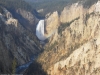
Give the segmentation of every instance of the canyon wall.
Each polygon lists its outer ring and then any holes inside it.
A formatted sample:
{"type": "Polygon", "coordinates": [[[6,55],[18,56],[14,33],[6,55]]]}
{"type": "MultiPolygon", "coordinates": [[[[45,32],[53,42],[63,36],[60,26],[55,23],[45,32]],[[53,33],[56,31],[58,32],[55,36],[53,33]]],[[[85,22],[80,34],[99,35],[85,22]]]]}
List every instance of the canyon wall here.
{"type": "Polygon", "coordinates": [[[6,74],[10,73],[9,74],[13,72],[13,70],[16,71],[16,69],[15,68],[20,65],[24,64],[30,61],[32,57],[36,57],[34,56],[41,52],[41,49],[40,44],[37,38],[34,33],[31,32],[22,25],[19,21],[19,19],[15,18],[13,14],[8,10],[7,9],[0,6],[2,8],[3,12],[2,14],[0,11],[0,74],[6,74]],[[13,63],[15,64],[12,64],[13,63]]]}
{"type": "MultiPolygon", "coordinates": [[[[39,57],[37,61],[41,64],[44,70],[45,71],[49,74],[48,75],[83,75],[96,75],[100,74],[100,69],[99,64],[100,62],[98,61],[100,56],[99,55],[100,50],[99,49],[100,41],[99,37],[100,37],[100,17],[99,11],[95,10],[97,8],[96,4],[93,5],[89,8],[83,8],[83,6],[79,4],[75,3],[70,6],[65,7],[60,16],[60,21],[57,32],[50,38],[49,43],[45,46],[45,50],[39,57]]],[[[52,25],[53,23],[55,21],[52,21],[52,25]]],[[[98,0],[97,4],[99,2],[98,0]]],[[[52,28],[51,29],[52,31],[52,28]]]]}

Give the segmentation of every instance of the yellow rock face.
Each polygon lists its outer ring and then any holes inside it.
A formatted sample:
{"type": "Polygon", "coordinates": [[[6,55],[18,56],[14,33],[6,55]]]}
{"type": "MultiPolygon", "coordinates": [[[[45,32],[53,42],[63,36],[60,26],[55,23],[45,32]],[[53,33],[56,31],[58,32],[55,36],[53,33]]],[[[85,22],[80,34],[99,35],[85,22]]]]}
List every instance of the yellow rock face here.
{"type": "Polygon", "coordinates": [[[79,5],[76,3],[70,6],[65,7],[61,14],[60,19],[61,22],[64,23],[69,22],[74,19],[80,16],[81,14],[82,16],[83,10],[83,6],[81,5],[79,5]]]}
{"type": "MultiPolygon", "coordinates": [[[[63,56],[65,54],[67,55],[68,53],[66,52],[72,49],[68,49],[69,46],[76,47],[78,43],[79,46],[76,48],[72,48],[75,49],[69,56],[62,60],[57,62],[52,66],[50,66],[48,70],[47,69],[48,74],[53,75],[99,75],[100,73],[100,60],[99,62],[100,58],[100,53],[99,55],[100,51],[100,18],[99,14],[95,12],[91,14],[90,12],[89,14],[90,10],[91,10],[91,12],[95,11],[92,9],[89,9],[89,11],[83,15],[82,14],[80,18],[81,19],[76,20],[70,24],[70,26],[65,29],[62,33],[62,34],[64,37],[64,42],[61,44],[65,45],[65,47],[60,45],[59,44],[58,52],[59,50],[60,51],[60,55],[59,58],[61,55],[63,56]],[[64,43],[66,44],[63,44],[64,43]],[[62,54],[63,53],[63,55],[62,54]]],[[[66,17],[64,15],[64,21],[62,18],[61,21],[62,23],[67,22],[79,16],[80,16],[80,15],[75,12],[75,15],[66,15],[66,17]],[[68,16],[72,16],[73,17],[68,18],[70,17],[68,16]],[[65,21],[66,18],[67,17],[68,17],[67,21],[66,19],[65,21]]],[[[57,56],[56,53],[54,56],[56,57],[57,56]]],[[[73,11],[75,11],[74,9],[73,7],[73,11]]],[[[91,8],[93,8],[92,6],[91,8]]],[[[80,12],[82,12],[81,10],[80,12]]],[[[59,17],[61,18],[63,17],[59,17]]],[[[60,40],[59,38],[58,40],[60,40]]],[[[60,41],[59,43],[61,43],[60,41]]],[[[65,12],[65,9],[64,10],[65,12]]],[[[59,52],[58,53],[57,53],[58,54],[59,52]]]]}
{"type": "Polygon", "coordinates": [[[49,50],[44,52],[44,54],[42,54],[38,61],[43,63],[42,64],[45,71],[46,70],[48,74],[49,75],[99,75],[100,73],[100,53],[99,55],[100,51],[100,14],[96,12],[95,11],[95,5],[94,5],[88,9],[84,9],[83,6],[75,4],[73,4],[73,5],[68,8],[69,7],[64,8],[63,12],[61,14],[60,18],[60,22],[64,23],[69,22],[73,20],[74,20],[69,26],[65,28],[66,29],[62,31],[62,36],[56,33],[50,40],[50,42],[47,48],[49,48],[49,50]],[[74,19],[76,18],[79,17],[79,19],[75,20],[74,19]],[[55,41],[54,41],[55,39],[57,43],[55,45],[55,41]],[[50,48],[50,47],[54,47],[55,48],[50,48]],[[50,44],[51,43],[53,44],[50,44]]]}
{"type": "Polygon", "coordinates": [[[49,36],[53,34],[58,27],[59,25],[59,16],[57,11],[52,14],[46,19],[45,20],[45,36],[49,36]]]}

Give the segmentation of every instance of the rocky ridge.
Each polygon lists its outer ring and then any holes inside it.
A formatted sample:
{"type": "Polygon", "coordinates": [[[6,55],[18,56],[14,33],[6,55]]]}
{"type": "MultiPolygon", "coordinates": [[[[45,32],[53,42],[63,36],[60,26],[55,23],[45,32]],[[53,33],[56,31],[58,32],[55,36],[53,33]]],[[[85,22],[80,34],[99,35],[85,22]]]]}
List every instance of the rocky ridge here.
{"type": "MultiPolygon", "coordinates": [[[[36,57],[34,56],[41,52],[41,48],[39,42],[34,33],[33,33],[24,27],[17,18],[15,20],[15,15],[12,14],[14,13],[10,11],[5,8],[4,8],[0,6],[3,12],[2,14],[0,11],[0,57],[1,55],[0,60],[0,74],[7,73],[7,74],[10,73],[8,74],[14,73],[16,69],[15,68],[20,65],[24,64],[30,61],[32,57],[33,58],[36,57]],[[13,62],[14,64],[14,65],[12,64],[13,62]]],[[[25,13],[28,15],[30,14],[25,13]]],[[[31,17],[33,17],[32,15],[31,17]]]]}
{"type": "MultiPolygon", "coordinates": [[[[99,60],[99,45],[100,41],[99,37],[100,19],[99,10],[97,11],[98,8],[97,5],[99,2],[99,1],[95,4],[93,5],[89,8],[83,8],[83,6],[79,4],[75,3],[70,6],[65,7],[60,16],[60,25],[58,27],[58,32],[57,32],[50,38],[49,43],[45,46],[45,50],[39,57],[37,61],[41,64],[43,68],[48,74],[53,75],[81,75],[96,75],[100,74],[99,69],[99,64],[100,62],[96,60],[99,60]]],[[[52,23],[53,25],[53,22],[52,23]]]]}

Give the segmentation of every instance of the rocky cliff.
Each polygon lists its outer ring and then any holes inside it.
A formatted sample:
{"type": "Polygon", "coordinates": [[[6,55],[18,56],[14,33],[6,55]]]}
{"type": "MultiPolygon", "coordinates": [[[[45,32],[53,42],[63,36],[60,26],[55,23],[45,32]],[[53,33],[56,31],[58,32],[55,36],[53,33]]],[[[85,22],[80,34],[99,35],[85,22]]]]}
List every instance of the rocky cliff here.
{"type": "MultiPolygon", "coordinates": [[[[97,6],[99,2],[99,0],[97,3],[93,5],[89,8],[84,8],[83,5],[81,5],[77,3],[73,4],[70,6],[65,7],[60,16],[60,22],[58,23],[61,25],[57,25],[58,29],[56,28],[58,32],[57,32],[50,38],[49,43],[45,46],[45,50],[39,57],[37,61],[38,62],[41,64],[44,70],[45,71],[46,71],[48,75],[96,75],[100,74],[99,60],[100,56],[99,57],[99,52],[100,38],[99,40],[100,32],[100,18],[99,9],[98,9],[100,6],[97,6]]],[[[57,22],[53,22],[56,20],[53,20],[52,23],[52,25],[57,22]]],[[[52,27],[51,25],[51,29],[52,31],[52,27]]],[[[49,31],[49,30],[50,29],[46,30],[49,31]]],[[[58,19],[59,19],[59,18],[55,18],[58,19]]]]}
{"type": "Polygon", "coordinates": [[[45,36],[48,37],[49,37],[55,32],[59,25],[59,16],[57,11],[53,12],[50,16],[49,14],[49,17],[45,19],[45,36]]]}
{"type": "MultiPolygon", "coordinates": [[[[17,66],[24,64],[30,61],[32,57],[33,57],[39,53],[41,52],[41,50],[39,42],[36,37],[34,33],[33,33],[29,30],[24,27],[24,22],[22,25],[19,20],[19,19],[16,18],[15,20],[15,15],[11,14],[14,12],[11,12],[5,8],[0,6],[0,7],[2,10],[2,12],[0,12],[0,74],[5,73],[3,74],[7,73],[5,74],[11,73],[15,73],[16,69],[17,66]],[[13,71],[14,69],[15,71],[13,71]]],[[[32,22],[34,25],[34,19],[35,20],[32,15],[31,13],[27,12],[26,11],[27,16],[26,18],[25,13],[21,14],[22,13],[18,14],[24,16],[22,17],[28,19],[30,22],[31,24],[31,22],[30,18],[31,19],[33,20],[32,22]]],[[[25,12],[24,10],[21,12],[25,12]]],[[[24,19],[23,21],[25,21],[24,19]]]]}
{"type": "Polygon", "coordinates": [[[33,32],[35,32],[36,24],[39,22],[39,18],[38,20],[35,15],[31,14],[33,13],[22,9],[18,9],[16,10],[16,14],[18,14],[18,15],[14,17],[18,18],[19,22],[23,25],[24,25],[24,27],[33,32]]]}
{"type": "Polygon", "coordinates": [[[41,45],[38,40],[34,33],[36,29],[36,24],[38,23],[39,19],[38,19],[30,12],[20,8],[16,9],[17,10],[12,9],[10,10],[0,6],[0,58],[0,74],[7,73],[15,73],[16,69],[16,67],[18,67],[17,69],[23,68],[25,66],[29,66],[29,68],[25,70],[25,75],[99,75],[100,73],[100,66],[99,68],[100,62],[99,63],[100,55],[99,57],[100,49],[100,22],[100,1],[97,2],[97,3],[88,8],[84,8],[84,3],[80,3],[80,2],[70,5],[66,6],[60,15],[56,10],[55,12],[48,15],[47,16],[45,20],[44,18],[44,22],[45,28],[44,35],[49,38],[47,39],[48,43],[45,44],[43,53],[42,50],[41,45]],[[36,61],[32,62],[39,53],[41,53],[38,57],[36,61]],[[30,66],[28,64],[32,63],[30,66]],[[18,68],[19,65],[23,65],[19,67],[18,68]]]}

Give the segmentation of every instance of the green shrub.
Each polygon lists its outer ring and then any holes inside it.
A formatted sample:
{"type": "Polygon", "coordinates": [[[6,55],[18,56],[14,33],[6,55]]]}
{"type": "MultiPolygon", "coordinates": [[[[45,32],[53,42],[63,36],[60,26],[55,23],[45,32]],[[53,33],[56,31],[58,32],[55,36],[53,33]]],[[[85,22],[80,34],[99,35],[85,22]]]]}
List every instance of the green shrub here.
{"type": "Polygon", "coordinates": [[[17,66],[16,59],[14,57],[12,64],[12,74],[15,74],[16,70],[16,64],[17,66]]]}

